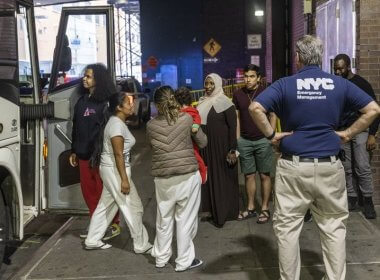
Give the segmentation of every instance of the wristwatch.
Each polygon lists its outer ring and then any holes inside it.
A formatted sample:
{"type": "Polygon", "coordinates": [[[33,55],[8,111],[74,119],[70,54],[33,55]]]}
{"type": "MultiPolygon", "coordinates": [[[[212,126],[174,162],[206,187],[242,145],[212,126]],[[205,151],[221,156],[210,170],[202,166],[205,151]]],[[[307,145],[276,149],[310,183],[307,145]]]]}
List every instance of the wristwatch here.
{"type": "Polygon", "coordinates": [[[266,137],[268,140],[272,140],[274,137],[276,133],[276,132],[274,129],[273,132],[270,136],[266,137]]]}

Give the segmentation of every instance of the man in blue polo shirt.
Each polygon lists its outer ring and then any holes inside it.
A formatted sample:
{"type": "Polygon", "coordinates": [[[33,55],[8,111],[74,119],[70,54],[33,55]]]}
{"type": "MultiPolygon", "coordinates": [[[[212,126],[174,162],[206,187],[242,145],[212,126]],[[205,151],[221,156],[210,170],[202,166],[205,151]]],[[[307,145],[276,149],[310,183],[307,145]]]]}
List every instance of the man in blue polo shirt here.
{"type": "Polygon", "coordinates": [[[346,255],[345,242],[348,213],[344,170],[341,162],[337,156],[342,142],[347,142],[354,136],[368,127],[380,112],[379,106],[363,91],[345,79],[323,72],[320,68],[323,49],[321,40],[307,34],[297,41],[295,59],[299,72],[295,75],[278,80],[255,99],[249,108],[252,118],[263,133],[274,145],[279,144],[282,155],[277,164],[275,187],[275,209],[273,219],[273,225],[279,248],[279,265],[281,279],[300,279],[300,260],[299,237],[302,228],[304,215],[309,207],[311,209],[313,217],[319,228],[326,274],[325,279],[344,280],[346,271],[346,255]],[[344,109],[361,112],[359,119],[344,131],[336,131],[344,109]],[[266,116],[266,112],[274,112],[281,120],[284,133],[275,133],[266,116]]]}

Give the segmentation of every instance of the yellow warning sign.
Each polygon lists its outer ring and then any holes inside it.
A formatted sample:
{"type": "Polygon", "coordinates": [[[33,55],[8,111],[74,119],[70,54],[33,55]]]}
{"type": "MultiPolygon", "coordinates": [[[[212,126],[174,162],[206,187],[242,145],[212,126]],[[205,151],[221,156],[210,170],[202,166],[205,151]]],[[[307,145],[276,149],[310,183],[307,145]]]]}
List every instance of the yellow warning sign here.
{"type": "Polygon", "coordinates": [[[221,47],[222,46],[218,43],[212,38],[204,45],[204,47],[203,48],[205,52],[209,54],[212,58],[213,57],[220,51],[221,47]]]}

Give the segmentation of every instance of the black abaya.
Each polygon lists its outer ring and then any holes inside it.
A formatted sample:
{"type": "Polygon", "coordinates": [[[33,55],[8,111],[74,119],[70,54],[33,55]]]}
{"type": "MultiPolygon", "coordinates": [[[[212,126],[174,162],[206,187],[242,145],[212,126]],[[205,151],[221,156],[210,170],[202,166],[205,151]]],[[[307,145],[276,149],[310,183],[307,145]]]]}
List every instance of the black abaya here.
{"type": "Polygon", "coordinates": [[[232,167],[229,166],[226,160],[227,155],[230,150],[236,150],[237,143],[236,138],[236,128],[237,120],[235,108],[236,107],[232,106],[221,113],[217,113],[213,107],[210,110],[207,117],[207,125],[202,125],[202,129],[208,138],[208,144],[205,148],[201,150],[201,154],[208,168],[208,178],[206,184],[202,186],[202,211],[211,213],[213,221],[216,226],[223,226],[225,221],[237,219],[239,212],[239,198],[238,175],[238,169],[237,164],[232,167]]]}

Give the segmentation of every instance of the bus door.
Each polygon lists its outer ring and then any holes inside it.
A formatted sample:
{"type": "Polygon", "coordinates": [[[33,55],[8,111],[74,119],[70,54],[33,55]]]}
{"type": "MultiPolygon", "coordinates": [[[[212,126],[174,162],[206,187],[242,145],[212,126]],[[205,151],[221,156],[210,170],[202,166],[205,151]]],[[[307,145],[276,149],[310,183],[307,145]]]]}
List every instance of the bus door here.
{"type": "MultiPolygon", "coordinates": [[[[21,115],[23,115],[23,106],[40,106],[41,87],[39,77],[39,70],[33,6],[33,1],[19,1],[17,8],[17,40],[18,62],[18,85],[20,97],[20,107],[21,115]]],[[[20,177],[22,189],[24,213],[23,211],[24,225],[32,219],[38,214],[41,208],[40,194],[43,187],[43,175],[41,171],[42,162],[41,161],[41,137],[43,137],[40,120],[34,119],[35,115],[29,115],[26,118],[22,116],[20,122],[20,177]]]]}
{"type": "Polygon", "coordinates": [[[70,166],[69,161],[71,150],[72,119],[74,107],[80,95],[79,91],[81,86],[84,68],[89,64],[102,63],[115,75],[114,52],[113,8],[109,6],[96,6],[94,7],[63,7],[62,11],[53,61],[48,93],[48,100],[53,101],[70,101],[70,118],[66,120],[49,120],[47,127],[48,151],[48,208],[57,209],[88,210],[82,196],[79,181],[79,167],[74,168],[70,166]]]}

